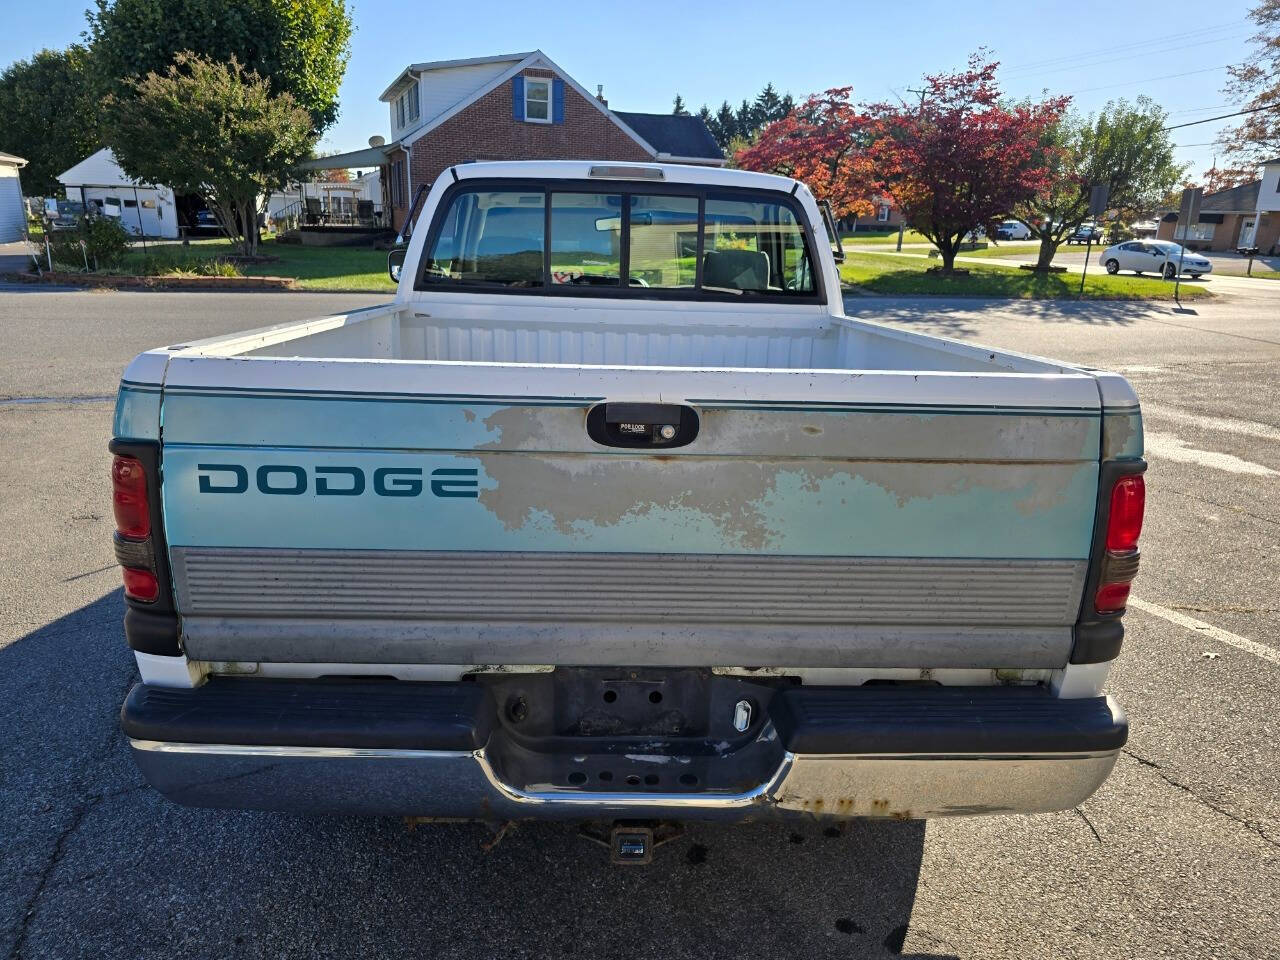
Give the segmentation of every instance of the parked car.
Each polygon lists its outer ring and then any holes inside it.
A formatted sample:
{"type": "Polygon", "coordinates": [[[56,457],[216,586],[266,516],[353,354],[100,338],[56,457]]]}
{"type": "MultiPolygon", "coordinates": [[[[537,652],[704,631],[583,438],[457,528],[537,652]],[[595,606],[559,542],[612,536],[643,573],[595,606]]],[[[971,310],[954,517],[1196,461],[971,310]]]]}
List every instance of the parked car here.
{"type": "Polygon", "coordinates": [[[1066,241],[1067,245],[1076,244],[1102,243],[1105,233],[1101,226],[1094,224],[1082,224],[1075,232],[1068,237],[1066,241]]]}
{"type": "Polygon", "coordinates": [[[528,161],[460,164],[435,181],[408,245],[394,300],[364,310],[148,351],[129,364],[119,388],[112,444],[116,550],[126,585],[125,633],[142,675],[123,705],[122,725],[145,779],[174,802],[202,806],[455,818],[611,820],[614,859],[644,861],[655,820],[943,816],[1071,810],[1105,781],[1128,734],[1124,712],[1103,691],[1137,561],[1144,493],[1139,400],[1120,375],[847,318],[823,212],[804,184],[767,174],[682,165],[528,161]]]}
{"type": "Polygon", "coordinates": [[[79,201],[62,199],[54,200],[46,200],[43,213],[47,229],[51,232],[78,230],[81,221],[85,215],[85,205],[79,201]]]}
{"type": "Polygon", "coordinates": [[[201,208],[194,213],[192,228],[193,232],[206,233],[221,233],[221,228],[215,214],[210,210],[206,208],[201,208]]]}
{"type": "Polygon", "coordinates": [[[1015,220],[1006,220],[998,227],[995,235],[997,240],[1026,240],[1031,238],[1033,232],[1024,224],[1015,220]]]}
{"type": "Polygon", "coordinates": [[[1153,273],[1171,279],[1177,276],[1180,262],[1183,272],[1195,278],[1212,272],[1213,266],[1211,261],[1200,255],[1187,250],[1184,255],[1181,245],[1168,241],[1132,240],[1109,247],[1101,253],[1101,260],[1108,273],[1115,274],[1122,270],[1131,270],[1138,274],[1153,273]]]}

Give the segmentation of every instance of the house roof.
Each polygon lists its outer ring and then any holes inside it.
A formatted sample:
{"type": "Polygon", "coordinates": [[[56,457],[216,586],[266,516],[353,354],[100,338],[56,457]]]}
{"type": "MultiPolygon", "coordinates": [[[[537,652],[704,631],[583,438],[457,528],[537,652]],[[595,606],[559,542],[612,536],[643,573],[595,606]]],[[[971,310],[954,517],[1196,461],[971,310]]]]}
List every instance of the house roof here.
{"type": "Polygon", "coordinates": [[[670,158],[724,161],[724,155],[701,118],[697,116],[616,111],[611,111],[652,146],[660,159],[670,158]]]}
{"type": "Polygon", "coordinates": [[[26,159],[0,151],[0,163],[21,167],[26,165],[28,162],[26,159]]]}
{"type": "Polygon", "coordinates": [[[1202,197],[1200,208],[1201,213],[1252,213],[1256,211],[1261,184],[1258,180],[1202,197]]]}
{"type": "Polygon", "coordinates": [[[118,164],[110,148],[102,148],[57,176],[57,180],[66,186],[105,187],[143,187],[150,186],[127,176],[118,164]]]}
{"type": "Polygon", "coordinates": [[[411,64],[403,70],[397,78],[384,90],[379,99],[384,102],[389,102],[396,91],[412,76],[432,71],[469,67],[482,67],[487,65],[512,63],[522,61],[538,51],[527,51],[519,53],[472,58],[417,63],[411,64]]]}
{"type": "MultiPolygon", "coordinates": [[[[496,73],[489,69],[487,81],[471,90],[447,108],[433,115],[424,98],[422,124],[400,135],[397,144],[410,145],[527,68],[534,67],[551,71],[597,110],[607,117],[642,148],[656,156],[657,151],[616,114],[583,88],[565,71],[540,50],[536,50],[512,63],[508,57],[480,58],[475,62],[488,66],[507,67],[496,73]]],[[[469,69],[474,65],[467,61],[464,68],[469,69]]]]}

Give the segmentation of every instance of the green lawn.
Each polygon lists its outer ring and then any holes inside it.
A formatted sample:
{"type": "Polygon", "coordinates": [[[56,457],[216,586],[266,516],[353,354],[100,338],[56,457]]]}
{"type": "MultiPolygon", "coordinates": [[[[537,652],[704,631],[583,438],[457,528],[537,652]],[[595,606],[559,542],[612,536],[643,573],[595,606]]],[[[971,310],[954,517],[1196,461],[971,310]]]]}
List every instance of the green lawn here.
{"type": "MultiPolygon", "coordinates": [[[[1026,299],[1075,298],[1080,286],[1080,276],[1069,273],[1040,276],[1017,268],[994,265],[957,264],[958,268],[970,270],[969,275],[945,277],[925,272],[928,268],[940,264],[937,259],[880,255],[875,253],[849,253],[840,269],[843,280],[869,292],[891,295],[966,295],[1026,299]]],[[[1126,275],[1110,276],[1100,272],[1087,277],[1083,296],[1088,299],[1170,300],[1173,296],[1174,284],[1155,278],[1126,275]]],[[[1186,299],[1211,296],[1209,291],[1197,285],[1184,283],[1179,294],[1186,299]]]]}
{"type": "MultiPolygon", "coordinates": [[[[998,245],[989,243],[985,248],[962,251],[960,256],[985,258],[1035,255],[1039,249],[1039,243],[1015,242],[1003,242],[998,245]]],[[[1059,252],[1076,249],[1072,248],[1059,248],[1059,252]]]]}
{"type": "MultiPolygon", "coordinates": [[[[395,288],[386,271],[387,252],[365,247],[321,247],[277,243],[272,239],[265,239],[260,246],[260,254],[279,258],[277,262],[240,266],[239,273],[250,276],[281,276],[295,278],[303,290],[393,292],[395,288]]],[[[214,273],[212,263],[235,253],[230,242],[223,238],[192,240],[188,246],[177,244],[148,244],[145,255],[140,243],[134,245],[121,267],[112,272],[143,273],[214,273]]]]}
{"type": "MultiPolygon", "coordinates": [[[[841,233],[841,240],[847,246],[853,244],[891,244],[896,245],[898,236],[897,228],[890,230],[861,229],[854,233],[841,233]]],[[[914,230],[907,229],[904,234],[903,243],[928,243],[928,239],[914,230]]]]}

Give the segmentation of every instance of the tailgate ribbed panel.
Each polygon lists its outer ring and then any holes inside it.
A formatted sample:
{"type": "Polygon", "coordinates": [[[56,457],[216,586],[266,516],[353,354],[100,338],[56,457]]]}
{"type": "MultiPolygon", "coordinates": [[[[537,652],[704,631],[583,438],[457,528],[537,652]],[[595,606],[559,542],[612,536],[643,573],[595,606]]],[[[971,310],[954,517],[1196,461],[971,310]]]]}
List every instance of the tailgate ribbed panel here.
{"type": "Polygon", "coordinates": [[[175,548],[171,551],[181,613],[198,616],[307,617],[320,619],[395,618],[414,620],[631,623],[674,621],[689,623],[963,625],[1064,625],[1075,621],[1085,570],[1083,561],[622,554],[505,553],[209,548],[175,548]]]}

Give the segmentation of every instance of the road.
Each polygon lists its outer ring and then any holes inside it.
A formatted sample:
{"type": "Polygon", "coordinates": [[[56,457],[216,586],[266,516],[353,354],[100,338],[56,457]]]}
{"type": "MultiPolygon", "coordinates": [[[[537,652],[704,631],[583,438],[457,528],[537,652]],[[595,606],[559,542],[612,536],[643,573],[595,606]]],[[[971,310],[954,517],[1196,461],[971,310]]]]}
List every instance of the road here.
{"type": "Polygon", "coordinates": [[[367,304],[369,297],[313,294],[0,293],[0,484],[0,725],[0,815],[5,837],[0,867],[0,948],[12,958],[273,957],[878,957],[899,949],[915,957],[1275,957],[1280,909],[1280,599],[1280,300],[1262,293],[1192,307],[849,298],[851,313],[920,330],[1123,370],[1144,399],[1151,461],[1143,566],[1111,687],[1131,715],[1132,737],[1109,782],[1077,811],[1032,817],[848,825],[693,827],[645,869],[613,868],[568,826],[523,826],[486,853],[484,829],[469,825],[404,826],[401,821],[200,811],[173,807],[142,785],[116,726],[118,706],[135,673],[118,627],[122,606],[111,550],[106,455],[113,389],[126,360],[143,348],[367,304]]]}
{"type": "MultiPolygon", "coordinates": [[[[1184,289],[1193,286],[1207,288],[1216,295],[1228,296],[1236,300],[1245,299],[1278,302],[1280,291],[1270,290],[1269,285],[1278,283],[1275,279],[1264,277],[1260,269],[1258,277],[1251,277],[1229,273],[1215,273],[1198,279],[1183,275],[1181,283],[1184,289]]],[[[1061,248],[1054,260],[1054,265],[1064,267],[1066,273],[1077,275],[1087,272],[1091,277],[1105,272],[1097,257],[1101,250],[1095,249],[1086,270],[1084,251],[1074,246],[1070,248],[1061,248]]],[[[847,245],[846,251],[862,254],[877,254],[890,257],[917,259],[928,258],[929,251],[933,249],[931,244],[905,244],[900,252],[888,245],[847,245]]],[[[1035,254],[1010,251],[1007,256],[992,256],[980,257],[961,254],[955,258],[958,265],[1018,267],[1036,260],[1035,254]]],[[[1159,275],[1146,274],[1157,280],[1159,275]]],[[[1135,276],[1129,272],[1124,276],[1135,276]]]]}

